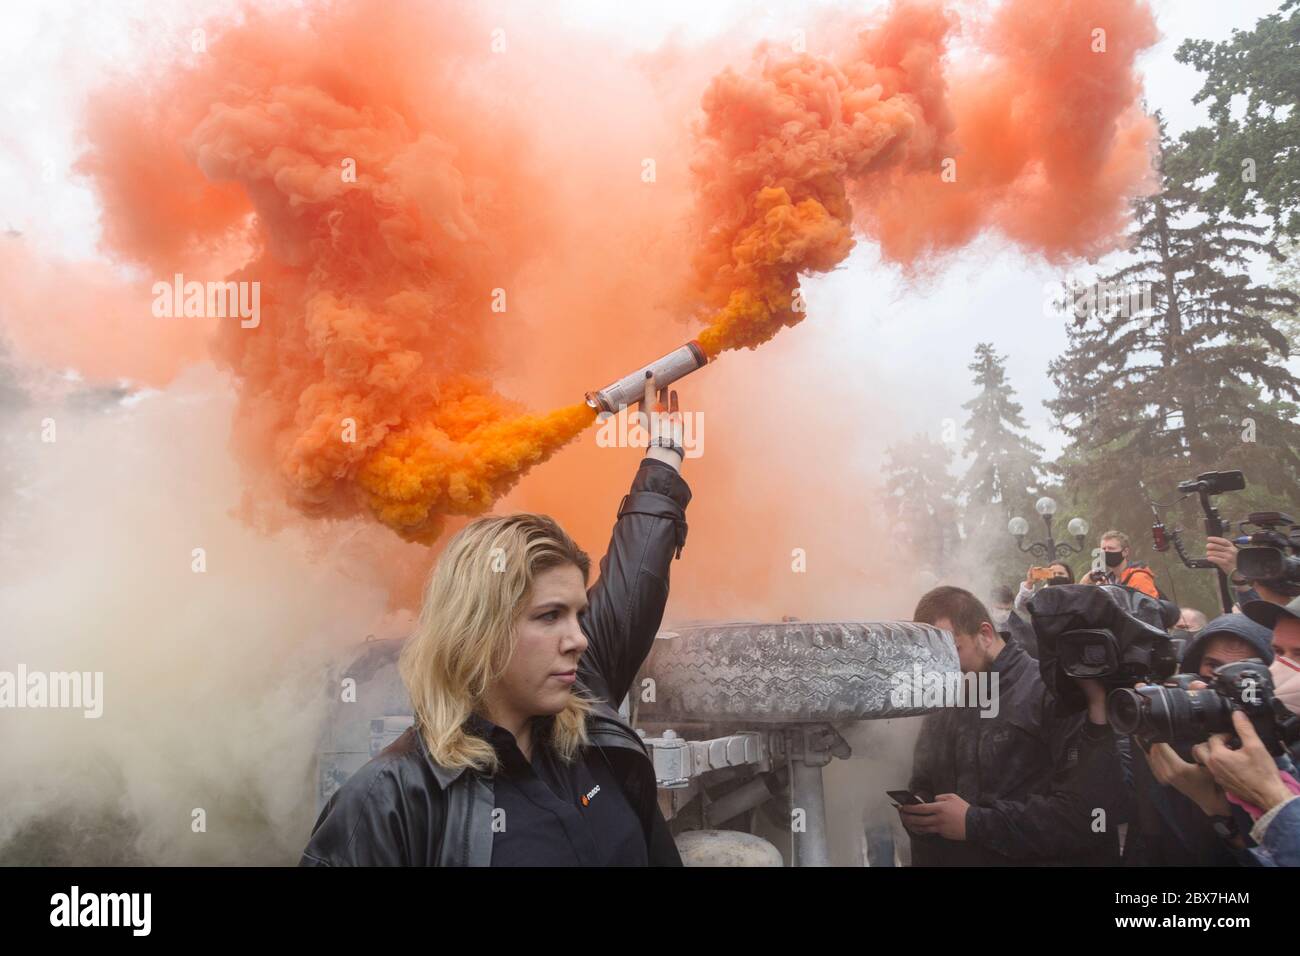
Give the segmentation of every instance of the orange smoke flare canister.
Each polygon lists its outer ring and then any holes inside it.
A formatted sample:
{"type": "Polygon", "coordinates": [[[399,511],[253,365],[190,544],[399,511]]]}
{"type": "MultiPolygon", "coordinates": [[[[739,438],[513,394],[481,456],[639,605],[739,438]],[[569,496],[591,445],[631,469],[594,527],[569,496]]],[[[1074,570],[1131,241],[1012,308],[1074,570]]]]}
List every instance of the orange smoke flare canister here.
{"type": "Polygon", "coordinates": [[[663,388],[707,364],[709,359],[697,341],[690,341],[685,345],[641,368],[600,389],[585,393],[586,404],[598,413],[616,413],[643,400],[647,373],[653,373],[656,388],[663,388]]]}

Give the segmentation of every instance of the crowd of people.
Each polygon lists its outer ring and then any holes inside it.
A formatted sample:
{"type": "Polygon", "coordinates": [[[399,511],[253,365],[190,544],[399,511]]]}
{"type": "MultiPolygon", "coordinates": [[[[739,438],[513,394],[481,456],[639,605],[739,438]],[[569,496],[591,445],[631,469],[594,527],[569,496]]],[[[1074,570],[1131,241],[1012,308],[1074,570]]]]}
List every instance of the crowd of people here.
{"type": "MultiPolygon", "coordinates": [[[[952,633],[963,673],[996,673],[1000,705],[992,716],[973,707],[950,707],[926,717],[916,745],[909,790],[917,802],[897,808],[910,837],[913,865],[1300,865],[1300,744],[1267,747],[1253,722],[1240,707],[1231,712],[1232,733],[1213,733],[1198,742],[1153,742],[1138,734],[1117,732],[1107,717],[1107,686],[1095,678],[1073,678],[1072,706],[1041,662],[1031,603],[1043,588],[1077,583],[1069,564],[1057,561],[1045,569],[1032,569],[1018,589],[995,587],[987,605],[966,589],[941,585],[921,597],[913,618],[952,633]]],[[[1206,557],[1230,580],[1237,602],[1232,611],[1209,619],[1199,608],[1178,607],[1168,631],[1179,674],[1170,685],[1211,694],[1220,668],[1246,660],[1268,667],[1274,697],[1292,714],[1300,713],[1300,599],[1286,583],[1248,581],[1237,575],[1237,546],[1223,538],[1209,538],[1206,557]]],[[[1099,539],[1104,567],[1089,570],[1078,583],[1123,587],[1165,601],[1149,567],[1134,561],[1130,537],[1114,529],[1099,539]]]]}
{"type": "MultiPolygon", "coordinates": [[[[685,458],[677,396],[647,380],[644,407],[670,410],[651,419],[653,439],[618,510],[598,580],[590,584],[592,562],[560,526],[543,515],[486,516],[473,521],[451,539],[431,575],[418,627],[403,648],[400,669],[416,715],[412,727],[349,778],[327,802],[300,860],[309,866],[681,865],[681,857],[657,798],[657,777],[650,751],[616,703],[626,698],[659,630],[669,591],[670,567],[685,545],[691,490],[680,474],[685,458]]],[[[992,611],[969,590],[941,586],[922,596],[913,618],[951,633],[962,672],[988,675],[999,701],[997,708],[948,707],[924,717],[901,821],[911,835],[913,864],[1187,864],[1300,865],[1300,787],[1293,758],[1240,712],[1232,714],[1232,730],[1175,746],[1116,729],[1108,711],[1108,685],[1093,677],[1061,677],[1048,667],[1055,646],[1023,617],[1052,596],[1132,594],[1161,608],[1158,618],[1170,633],[1149,625],[1172,667],[1175,647],[1190,690],[1216,688],[1226,672],[1248,661],[1291,709],[1300,708],[1300,598],[1236,575],[1236,547],[1224,539],[1210,539],[1209,556],[1237,587],[1240,610],[1208,620],[1196,610],[1164,606],[1150,570],[1135,562],[1127,536],[1110,531],[1100,539],[1106,565],[1085,576],[1090,587],[1042,591],[1076,580],[1066,563],[1032,573],[1017,593],[995,593],[992,611]]]]}

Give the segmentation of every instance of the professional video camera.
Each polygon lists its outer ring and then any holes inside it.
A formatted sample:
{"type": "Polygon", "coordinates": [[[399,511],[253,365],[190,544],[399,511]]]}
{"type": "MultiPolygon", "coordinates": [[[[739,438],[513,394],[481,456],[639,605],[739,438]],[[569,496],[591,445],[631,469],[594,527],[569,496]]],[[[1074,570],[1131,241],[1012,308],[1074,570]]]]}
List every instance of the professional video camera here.
{"type": "MultiPolygon", "coordinates": [[[[1218,510],[1211,501],[1211,497],[1231,491],[1244,490],[1246,482],[1242,471],[1208,472],[1197,476],[1195,480],[1180,482],[1177,490],[1185,496],[1198,495],[1204,515],[1204,529],[1207,537],[1230,537],[1230,523],[1223,520],[1218,510]]],[[[1180,528],[1167,530],[1160,518],[1157,507],[1154,503],[1152,507],[1156,514],[1156,520],[1152,528],[1154,549],[1159,552],[1166,552],[1171,543],[1185,567],[1203,569],[1219,569],[1207,559],[1190,557],[1183,548],[1180,528]]],[[[1230,612],[1233,604],[1227,577],[1218,570],[1220,598],[1225,613],[1230,612]]]]}
{"type": "Polygon", "coordinates": [[[1246,580],[1263,582],[1270,588],[1292,597],[1300,595],[1300,526],[1289,515],[1278,512],[1252,512],[1240,526],[1243,532],[1249,524],[1259,529],[1237,540],[1242,545],[1237,556],[1237,571],[1246,580]]]}
{"type": "Polygon", "coordinates": [[[1135,735],[1148,743],[1196,744],[1216,733],[1233,733],[1232,712],[1238,709],[1247,715],[1264,744],[1274,756],[1281,756],[1290,744],[1300,739],[1300,719],[1275,697],[1272,676],[1267,666],[1255,659],[1230,663],[1219,667],[1206,688],[1190,689],[1191,682],[1201,680],[1196,674],[1179,674],[1162,685],[1114,689],[1107,698],[1107,718],[1117,733],[1135,735]]]}
{"type": "Polygon", "coordinates": [[[1052,689],[1060,712],[1067,713],[1086,707],[1086,701],[1077,679],[1096,679],[1109,688],[1131,687],[1138,682],[1159,682],[1173,675],[1177,668],[1175,648],[1166,630],[1180,618],[1178,606],[1123,586],[1079,584],[1045,588],[1029,599],[1028,606],[1039,648],[1040,671],[1047,686],[1052,689]]]}
{"type": "MultiPolygon", "coordinates": [[[[1177,489],[1185,496],[1198,495],[1205,517],[1205,535],[1228,539],[1239,547],[1237,571],[1245,579],[1262,583],[1271,589],[1292,597],[1300,595],[1300,527],[1290,515],[1279,512],[1252,512],[1245,521],[1237,523],[1239,535],[1232,535],[1233,522],[1223,519],[1211,501],[1212,496],[1245,488],[1245,479],[1240,471],[1202,473],[1193,481],[1180,482],[1177,489]],[[1254,526],[1257,530],[1247,533],[1248,526],[1254,526]]],[[[1186,567],[1210,569],[1216,567],[1204,557],[1192,557],[1186,552],[1181,539],[1182,529],[1167,529],[1159,517],[1159,506],[1152,503],[1157,518],[1152,528],[1154,549],[1163,553],[1172,546],[1186,567]]],[[[1219,571],[1220,594],[1225,613],[1231,610],[1234,600],[1229,590],[1227,578],[1219,571]]]]}

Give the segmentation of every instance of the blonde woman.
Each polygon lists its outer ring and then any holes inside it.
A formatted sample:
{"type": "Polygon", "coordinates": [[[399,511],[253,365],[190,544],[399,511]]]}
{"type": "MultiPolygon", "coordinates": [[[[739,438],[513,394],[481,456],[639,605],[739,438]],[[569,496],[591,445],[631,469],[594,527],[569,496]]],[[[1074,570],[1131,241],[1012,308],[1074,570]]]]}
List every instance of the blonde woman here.
{"type": "MultiPolygon", "coordinates": [[[[667,600],[670,563],[684,545],[690,491],[682,477],[681,418],[674,391],[669,414],[652,416],[652,443],[620,508],[598,583],[588,589],[590,559],[551,518],[531,514],[483,517],[467,525],[449,542],[428,583],[419,625],[401,653],[400,669],[412,700],[415,722],[412,728],[350,778],[322,810],[300,865],[435,865],[448,866],[681,865],[680,857],[658,805],[653,765],[643,743],[617,710],[654,640],[667,600]]],[[[651,407],[654,386],[648,382],[645,408],[651,407]]],[[[659,391],[659,410],[669,396],[659,391]]]]}

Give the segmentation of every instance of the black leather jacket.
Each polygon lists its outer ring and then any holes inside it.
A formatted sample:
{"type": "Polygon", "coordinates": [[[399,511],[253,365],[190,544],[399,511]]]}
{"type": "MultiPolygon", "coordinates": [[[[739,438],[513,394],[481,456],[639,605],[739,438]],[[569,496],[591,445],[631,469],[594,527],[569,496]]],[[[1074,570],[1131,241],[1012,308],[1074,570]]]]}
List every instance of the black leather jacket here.
{"type": "MultiPolygon", "coordinates": [[[[692,493],[675,469],[654,459],[644,459],[620,508],[608,550],[601,562],[599,580],[588,592],[588,607],[579,620],[590,643],[579,664],[576,686],[600,701],[588,716],[589,745],[602,748],[645,828],[651,865],[681,865],[680,857],[658,805],[654,770],[647,747],[614,707],[627,694],[659,628],[668,596],[669,570],[674,554],[679,555],[686,538],[685,510],[692,493]]],[[[391,865],[488,866],[492,858],[493,777],[471,770],[448,770],[433,763],[415,726],[354,774],[323,808],[299,865],[391,865]]]]}
{"type": "Polygon", "coordinates": [[[1106,865],[1119,859],[1115,829],[1124,804],[1121,768],[1110,727],[1087,727],[1084,712],[1059,717],[1034,660],[1020,645],[1009,642],[992,664],[999,676],[997,717],[984,718],[975,707],[948,707],[925,718],[916,743],[910,789],[931,799],[942,792],[956,793],[968,802],[965,841],[948,840],[936,835],[911,835],[912,865],[1022,865],[1037,864],[1106,865]],[[1093,831],[1093,809],[1106,809],[1106,829],[1093,831]]]}

